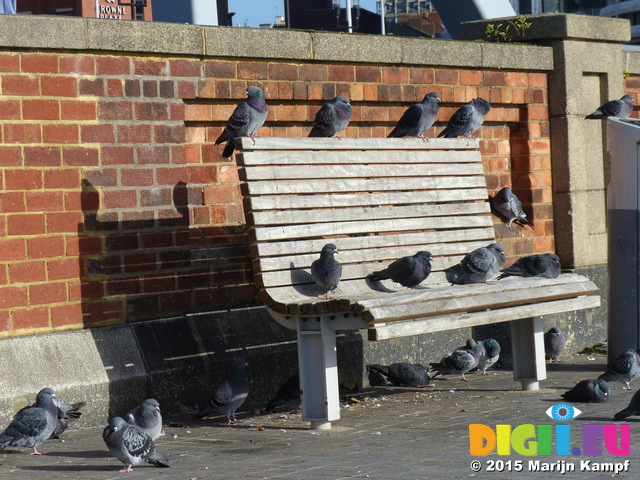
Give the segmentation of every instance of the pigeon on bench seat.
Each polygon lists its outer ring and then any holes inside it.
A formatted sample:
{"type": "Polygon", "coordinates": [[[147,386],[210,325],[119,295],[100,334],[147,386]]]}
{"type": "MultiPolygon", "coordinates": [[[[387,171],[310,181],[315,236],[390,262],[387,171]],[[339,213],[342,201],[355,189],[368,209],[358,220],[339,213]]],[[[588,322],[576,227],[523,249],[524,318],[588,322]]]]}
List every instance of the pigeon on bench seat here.
{"type": "Polygon", "coordinates": [[[430,252],[426,251],[420,251],[412,256],[407,256],[397,260],[392,263],[386,268],[380,271],[374,272],[368,275],[369,281],[378,281],[386,279],[390,279],[394,282],[408,288],[414,288],[427,278],[431,271],[431,262],[432,256],[430,252]]]}
{"type": "Polygon", "coordinates": [[[438,136],[446,138],[465,137],[470,137],[483,124],[485,115],[491,110],[491,104],[485,99],[479,97],[472,100],[458,109],[451,117],[446,127],[438,136]]]}
{"type": "Polygon", "coordinates": [[[585,117],[587,119],[597,119],[616,118],[622,120],[627,119],[633,111],[633,96],[626,94],[618,100],[613,100],[606,102],[603,104],[591,114],[585,117]]]}
{"type": "Polygon", "coordinates": [[[248,364],[244,358],[236,358],[233,363],[230,378],[219,384],[209,402],[209,405],[199,412],[198,417],[208,416],[213,414],[218,415],[225,414],[228,420],[228,424],[234,424],[238,422],[235,416],[235,412],[244,402],[248,396],[249,388],[246,376],[246,368],[248,364]]]}
{"type": "Polygon", "coordinates": [[[351,119],[352,113],[352,108],[349,99],[343,96],[338,96],[323,105],[316,115],[313,127],[308,136],[311,137],[337,137],[337,134],[346,129],[351,119]]]}
{"type": "Polygon", "coordinates": [[[367,371],[372,370],[381,374],[388,380],[391,385],[398,386],[407,386],[412,387],[429,385],[431,379],[429,375],[429,369],[420,364],[413,364],[405,362],[393,363],[387,366],[376,364],[367,365],[367,371]]]}
{"type": "Polygon", "coordinates": [[[131,472],[134,465],[138,465],[144,461],[161,468],[169,468],[168,458],[162,453],[158,451],[151,437],[134,425],[127,423],[122,417],[115,417],[110,420],[109,424],[103,431],[103,439],[110,453],[126,465],[118,472],[131,472]]]}
{"type": "Polygon", "coordinates": [[[311,265],[311,274],[315,282],[321,289],[324,294],[325,301],[329,299],[329,293],[336,288],[340,281],[342,273],[342,265],[334,258],[334,254],[338,254],[336,245],[330,243],[325,245],[322,249],[320,254],[320,258],[314,261],[311,265]]]}
{"type": "Polygon", "coordinates": [[[509,276],[557,278],[561,271],[560,261],[557,255],[548,253],[542,255],[538,254],[520,258],[510,266],[501,270],[501,275],[497,277],[497,281],[509,276]]]}
{"type": "Polygon", "coordinates": [[[426,94],[422,101],[411,105],[404,113],[393,130],[387,138],[411,136],[418,137],[424,140],[429,140],[424,134],[437,120],[438,112],[438,104],[441,98],[437,92],[431,92],[426,94]]]}
{"type": "Polygon", "coordinates": [[[500,270],[506,261],[506,257],[504,253],[504,249],[500,244],[494,243],[487,246],[476,249],[466,255],[459,263],[444,270],[447,281],[454,284],[489,283],[488,280],[496,273],[500,270]]]}

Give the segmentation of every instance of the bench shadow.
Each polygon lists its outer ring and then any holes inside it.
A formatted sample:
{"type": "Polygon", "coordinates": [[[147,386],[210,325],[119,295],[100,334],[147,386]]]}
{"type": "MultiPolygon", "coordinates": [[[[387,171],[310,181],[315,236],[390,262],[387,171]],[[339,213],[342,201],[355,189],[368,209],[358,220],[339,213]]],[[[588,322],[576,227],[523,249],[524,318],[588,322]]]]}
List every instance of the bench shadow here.
{"type": "Polygon", "coordinates": [[[568,371],[575,372],[604,372],[606,369],[606,365],[595,363],[597,364],[585,364],[563,363],[547,363],[546,365],[547,371],[553,371],[564,372],[568,371]]]}
{"type": "Polygon", "coordinates": [[[62,457],[77,458],[114,458],[107,450],[91,450],[89,451],[55,451],[47,452],[48,456],[62,457]]]}
{"type": "Polygon", "coordinates": [[[304,269],[296,267],[293,262],[290,262],[290,270],[291,284],[296,291],[302,295],[304,295],[312,297],[322,295],[317,286],[311,274],[304,269]]]}

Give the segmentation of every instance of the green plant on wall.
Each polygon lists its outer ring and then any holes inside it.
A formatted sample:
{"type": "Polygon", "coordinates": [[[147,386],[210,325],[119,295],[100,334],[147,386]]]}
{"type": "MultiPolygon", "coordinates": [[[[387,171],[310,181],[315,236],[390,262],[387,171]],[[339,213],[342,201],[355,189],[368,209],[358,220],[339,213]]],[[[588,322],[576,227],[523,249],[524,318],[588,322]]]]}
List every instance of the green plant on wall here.
{"type": "Polygon", "coordinates": [[[526,30],[533,24],[529,23],[524,15],[520,15],[516,20],[509,20],[506,25],[501,23],[496,25],[494,24],[487,24],[485,32],[488,40],[498,42],[511,42],[518,38],[523,38],[526,30]]]}

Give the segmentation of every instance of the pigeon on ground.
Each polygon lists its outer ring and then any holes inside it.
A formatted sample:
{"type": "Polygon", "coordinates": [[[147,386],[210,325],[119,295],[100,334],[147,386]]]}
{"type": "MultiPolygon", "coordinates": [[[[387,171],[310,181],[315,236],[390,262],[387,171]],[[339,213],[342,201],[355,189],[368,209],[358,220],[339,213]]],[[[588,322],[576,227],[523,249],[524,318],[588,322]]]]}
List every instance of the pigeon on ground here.
{"type": "Polygon", "coordinates": [[[640,356],[637,350],[629,349],[618,356],[611,367],[604,373],[597,378],[602,379],[608,382],[615,381],[622,382],[627,386],[622,389],[632,390],[629,383],[640,376],[640,356]]]}
{"type": "Polygon", "coordinates": [[[281,386],[274,397],[269,401],[265,409],[268,412],[281,405],[285,405],[294,410],[299,410],[301,403],[301,393],[299,375],[297,373],[287,379],[281,386]]]}
{"type": "Polygon", "coordinates": [[[447,281],[452,284],[490,283],[488,280],[496,273],[500,270],[506,261],[506,257],[504,253],[504,249],[500,244],[494,243],[487,246],[476,249],[466,255],[459,264],[454,265],[444,270],[447,281]]]}
{"type": "Polygon", "coordinates": [[[582,380],[571,389],[561,395],[565,401],[572,402],[597,403],[603,403],[608,402],[611,396],[611,388],[604,379],[590,379],[588,380],[582,380]]]}
{"type": "Polygon", "coordinates": [[[545,333],[543,337],[544,339],[545,354],[550,363],[553,363],[554,361],[559,362],[559,358],[566,346],[566,339],[557,327],[552,327],[549,331],[545,333]]]}
{"type": "Polygon", "coordinates": [[[342,273],[342,265],[334,258],[334,254],[338,253],[336,245],[332,244],[325,244],[320,253],[320,258],[314,261],[311,265],[311,275],[316,283],[325,295],[325,300],[329,300],[329,293],[336,288],[340,281],[342,273]]]}
{"type": "Polygon", "coordinates": [[[316,115],[313,127],[308,136],[311,137],[337,137],[337,134],[346,128],[350,121],[352,114],[352,108],[349,99],[342,96],[338,96],[323,105],[316,115]]]}
{"type": "Polygon", "coordinates": [[[617,118],[623,120],[629,117],[633,110],[633,97],[630,95],[625,95],[618,100],[612,100],[603,104],[593,113],[585,117],[587,119],[596,119],[617,118]]]}
{"type": "Polygon", "coordinates": [[[246,91],[247,98],[238,105],[230,117],[224,130],[215,142],[215,146],[225,141],[227,142],[222,155],[225,158],[230,157],[234,150],[234,138],[248,136],[253,139],[257,130],[263,126],[267,116],[268,110],[262,90],[256,86],[249,86],[246,91]]]}
{"type": "Polygon", "coordinates": [[[560,274],[561,268],[558,255],[552,254],[535,254],[537,255],[527,256],[519,259],[509,267],[501,270],[501,275],[496,279],[499,280],[509,276],[557,278],[560,274]]]}
{"type": "Polygon", "coordinates": [[[162,433],[162,419],[159,404],[156,400],[151,398],[145,400],[138,406],[128,412],[125,418],[127,422],[136,426],[145,433],[150,436],[152,440],[156,440],[162,433]]]}
{"type": "Polygon", "coordinates": [[[56,427],[58,419],[58,412],[55,400],[54,390],[50,388],[44,388],[37,394],[35,406],[30,406],[22,408],[14,417],[7,428],[0,435],[0,451],[9,446],[19,446],[28,447],[33,449],[32,455],[42,455],[36,448],[50,437],[56,427]]]}
{"type": "Polygon", "coordinates": [[[452,138],[461,136],[465,137],[469,137],[481,126],[484,121],[484,117],[491,109],[490,103],[484,99],[479,97],[472,100],[458,109],[451,117],[446,127],[437,137],[452,138]]]}
{"type": "Polygon", "coordinates": [[[424,366],[420,364],[414,364],[404,362],[400,363],[394,363],[387,366],[376,364],[367,365],[367,369],[375,371],[386,377],[391,385],[398,386],[407,386],[412,387],[429,385],[430,381],[429,370],[424,366]]]}
{"type": "Polygon", "coordinates": [[[615,420],[622,420],[630,416],[636,416],[640,415],[640,390],[633,394],[633,396],[630,401],[629,405],[624,409],[616,413],[614,417],[615,420]]]}
{"type": "Polygon", "coordinates": [[[506,226],[511,230],[515,229],[511,225],[515,222],[523,225],[528,224],[525,213],[522,208],[522,203],[509,187],[505,187],[496,193],[491,202],[494,209],[507,220],[506,226]]]}
{"type": "Polygon", "coordinates": [[[228,420],[228,424],[233,424],[238,423],[235,413],[238,408],[242,405],[248,395],[249,389],[246,373],[246,368],[248,364],[244,358],[236,358],[232,366],[230,378],[219,384],[209,402],[209,405],[198,414],[199,418],[213,414],[219,415],[224,414],[228,420]]]}
{"type": "Polygon", "coordinates": [[[429,140],[424,134],[435,122],[438,115],[438,104],[441,100],[439,94],[435,92],[431,92],[426,94],[422,101],[411,105],[404,113],[398,122],[396,126],[388,136],[388,138],[393,137],[401,137],[410,136],[419,137],[425,140],[429,140]]]}
{"type": "Polygon", "coordinates": [[[501,349],[499,343],[494,338],[490,338],[477,342],[479,349],[479,357],[478,368],[483,371],[482,375],[487,375],[487,369],[494,365],[498,361],[501,349]]]}
{"type": "Polygon", "coordinates": [[[466,343],[465,347],[460,347],[445,355],[439,363],[429,363],[430,367],[436,372],[431,377],[433,380],[437,375],[452,374],[457,373],[461,375],[463,381],[468,381],[464,374],[478,366],[479,360],[479,349],[477,343],[472,339],[468,339],[466,343]]]}
{"type": "Polygon", "coordinates": [[[393,262],[386,268],[380,271],[374,272],[368,275],[370,281],[377,281],[389,279],[405,287],[414,288],[427,278],[431,271],[431,262],[432,256],[430,252],[426,251],[420,251],[412,256],[407,256],[393,262]]]}
{"type": "Polygon", "coordinates": [[[54,439],[58,439],[61,434],[69,428],[69,426],[80,418],[83,413],[79,410],[87,404],[83,401],[77,403],[69,404],[57,397],[54,399],[57,409],[57,423],[53,433],[51,434],[50,438],[54,439]]]}
{"type": "Polygon", "coordinates": [[[103,430],[103,439],[110,453],[126,465],[118,472],[131,472],[134,465],[138,465],[144,461],[149,463],[157,467],[165,468],[169,467],[168,458],[162,453],[158,451],[151,437],[134,425],[127,423],[122,417],[115,417],[110,420],[109,425],[103,430]]]}

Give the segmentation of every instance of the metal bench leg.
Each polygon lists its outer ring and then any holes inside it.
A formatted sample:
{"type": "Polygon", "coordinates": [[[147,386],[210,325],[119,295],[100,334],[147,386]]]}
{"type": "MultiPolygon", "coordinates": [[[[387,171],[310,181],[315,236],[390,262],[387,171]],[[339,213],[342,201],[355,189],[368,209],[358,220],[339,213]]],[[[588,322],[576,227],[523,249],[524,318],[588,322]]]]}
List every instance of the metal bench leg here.
{"type": "Polygon", "coordinates": [[[340,419],[340,413],[336,348],[336,332],[328,328],[330,320],[326,316],[319,319],[313,318],[299,319],[297,323],[298,349],[301,388],[302,392],[302,419],[311,421],[311,429],[331,429],[331,421],[340,419]]]}
{"type": "Polygon", "coordinates": [[[533,317],[519,320],[511,321],[511,332],[512,352],[514,380],[522,382],[522,390],[539,390],[539,381],[546,379],[546,371],[543,333],[543,322],[542,317],[533,317]]]}

